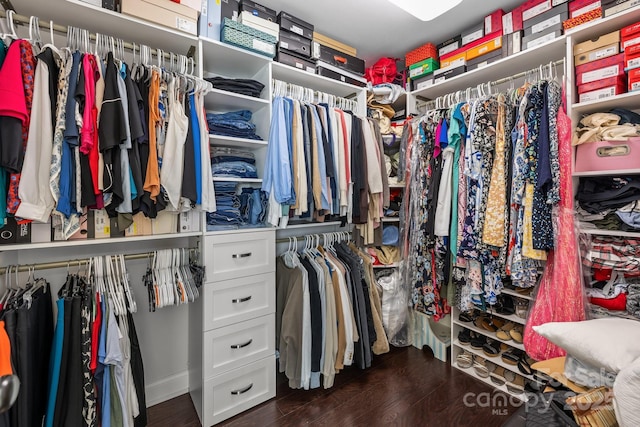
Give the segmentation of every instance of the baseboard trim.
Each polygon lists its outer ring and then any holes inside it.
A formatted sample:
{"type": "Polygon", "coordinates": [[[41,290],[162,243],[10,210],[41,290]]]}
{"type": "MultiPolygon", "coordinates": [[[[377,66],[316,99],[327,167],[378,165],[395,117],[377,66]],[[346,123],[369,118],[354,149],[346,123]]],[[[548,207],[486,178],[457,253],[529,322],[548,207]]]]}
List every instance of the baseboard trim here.
{"type": "Polygon", "coordinates": [[[145,388],[146,394],[146,403],[148,407],[158,404],[189,392],[189,373],[187,369],[186,371],[174,375],[151,384],[147,384],[145,388]]]}

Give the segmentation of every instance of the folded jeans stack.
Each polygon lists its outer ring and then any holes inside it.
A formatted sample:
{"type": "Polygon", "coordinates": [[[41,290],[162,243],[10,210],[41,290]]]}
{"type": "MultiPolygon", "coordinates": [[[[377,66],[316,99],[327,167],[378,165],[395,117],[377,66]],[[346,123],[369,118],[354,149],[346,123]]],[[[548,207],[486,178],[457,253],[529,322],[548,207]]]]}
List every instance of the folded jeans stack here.
{"type": "Polygon", "coordinates": [[[231,79],[220,77],[205,78],[205,80],[211,83],[215,89],[218,89],[254,97],[260,97],[265,85],[255,80],[249,79],[231,79]]]}
{"type": "Polygon", "coordinates": [[[252,152],[226,147],[215,147],[211,149],[212,175],[216,177],[254,178],[258,178],[257,169],[255,165],[255,157],[252,152]]]}
{"type": "Polygon", "coordinates": [[[243,188],[239,197],[240,199],[240,210],[242,219],[245,224],[256,225],[265,223],[268,202],[266,194],[258,188],[243,188]]]}
{"type": "Polygon", "coordinates": [[[207,121],[210,134],[225,136],[258,140],[262,140],[262,138],[256,134],[256,128],[255,124],[251,122],[252,114],[249,110],[239,110],[239,111],[223,113],[207,113],[207,121]]]}
{"type": "Polygon", "coordinates": [[[216,210],[215,212],[209,212],[207,215],[207,221],[208,225],[217,226],[227,226],[231,225],[236,226],[242,225],[242,221],[240,209],[241,204],[239,198],[236,194],[236,183],[221,182],[215,184],[216,210]]]}

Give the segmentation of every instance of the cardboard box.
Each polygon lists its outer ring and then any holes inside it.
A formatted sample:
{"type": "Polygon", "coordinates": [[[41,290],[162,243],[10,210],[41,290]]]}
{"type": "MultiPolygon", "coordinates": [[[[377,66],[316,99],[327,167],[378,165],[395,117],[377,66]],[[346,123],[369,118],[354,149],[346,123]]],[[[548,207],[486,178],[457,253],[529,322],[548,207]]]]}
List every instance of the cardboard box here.
{"type": "Polygon", "coordinates": [[[339,81],[359,87],[363,87],[367,86],[367,80],[364,78],[358,75],[337,67],[332,64],[328,63],[318,60],[316,63],[316,70],[317,74],[339,81]]]}
{"type": "Polygon", "coordinates": [[[503,33],[504,35],[510,34],[516,31],[519,31],[523,29],[522,10],[522,6],[519,6],[513,10],[502,17],[503,33]]]}
{"type": "Polygon", "coordinates": [[[286,12],[282,11],[277,15],[277,22],[279,23],[280,27],[286,30],[312,40],[314,31],[314,25],[293,16],[286,12]]]}
{"type": "Polygon", "coordinates": [[[68,238],[70,240],[82,240],[88,238],[88,211],[86,208],[80,216],[80,227],[78,231],[68,238]]]}
{"type": "Polygon", "coordinates": [[[603,7],[603,16],[608,17],[625,11],[633,7],[640,5],[640,0],[614,0],[608,1],[604,0],[602,1],[603,7]]]}
{"type": "Polygon", "coordinates": [[[276,52],[276,41],[275,37],[227,18],[224,18],[221,36],[221,40],[226,43],[239,47],[273,58],[276,52]]]}
{"type": "MultiPolygon", "coordinates": [[[[15,217],[7,216],[4,225],[0,229],[0,245],[11,244],[20,244],[31,243],[31,223],[27,222],[27,223],[20,224],[16,221],[15,217]]],[[[50,234],[50,227],[49,232],[50,234]]]]}
{"type": "Polygon", "coordinates": [[[437,45],[436,47],[438,51],[438,56],[440,57],[444,56],[461,48],[462,44],[462,35],[458,35],[450,39],[437,45]]]}
{"type": "Polygon", "coordinates": [[[179,215],[179,227],[178,232],[181,233],[197,232],[200,231],[201,223],[201,215],[199,211],[191,210],[187,212],[181,212],[179,215]]]}
{"type": "Polygon", "coordinates": [[[528,37],[523,37],[522,42],[523,50],[535,48],[536,47],[551,41],[561,36],[563,31],[560,29],[555,29],[556,27],[547,30],[550,32],[546,32],[541,33],[533,34],[528,37]]]}
{"type": "Polygon", "coordinates": [[[601,7],[601,0],[574,0],[569,3],[570,18],[575,18],[582,15],[601,7]]]}
{"type": "Polygon", "coordinates": [[[612,97],[621,94],[626,93],[626,85],[615,85],[617,86],[612,86],[590,92],[583,93],[579,95],[579,103],[597,101],[612,97]]]}
{"type": "Polygon", "coordinates": [[[311,41],[296,34],[283,30],[281,30],[280,35],[279,50],[284,50],[292,53],[299,56],[307,58],[311,58],[311,41]]]}
{"type": "Polygon", "coordinates": [[[640,68],[635,68],[637,69],[630,70],[628,73],[628,90],[631,91],[635,91],[640,90],[640,68]]]}
{"type": "Polygon", "coordinates": [[[274,22],[255,16],[250,13],[246,11],[241,11],[238,20],[241,24],[246,25],[264,33],[268,34],[274,37],[278,40],[279,38],[280,28],[278,24],[274,22]]]}
{"type": "Polygon", "coordinates": [[[239,6],[239,12],[246,11],[253,15],[273,22],[276,21],[276,14],[275,10],[271,9],[253,1],[249,0],[241,0],[239,6]]]}
{"type": "Polygon", "coordinates": [[[524,30],[524,37],[537,33],[549,32],[549,28],[562,29],[562,22],[568,18],[568,4],[563,4],[537,16],[526,22],[524,30]]]}
{"type": "Polygon", "coordinates": [[[570,0],[552,0],[552,5],[553,7],[557,6],[561,4],[567,3],[570,0]]]}
{"type": "Polygon", "coordinates": [[[505,12],[500,8],[484,18],[484,34],[490,34],[497,31],[502,31],[502,18],[505,12]]]}
{"type": "Polygon", "coordinates": [[[411,51],[405,54],[405,66],[410,66],[426,59],[431,58],[437,59],[438,55],[437,50],[435,45],[431,43],[426,43],[411,51]]]}
{"type": "Polygon", "coordinates": [[[31,243],[44,243],[52,241],[52,230],[51,223],[50,221],[46,223],[34,222],[31,223],[31,243]]]}
{"type": "Polygon", "coordinates": [[[581,65],[590,62],[605,58],[619,54],[619,44],[620,43],[616,42],[610,45],[601,47],[581,54],[574,57],[574,65],[581,65]]]}
{"type": "Polygon", "coordinates": [[[361,59],[344,53],[320,44],[314,43],[313,48],[312,57],[321,61],[343,69],[346,71],[362,76],[365,72],[365,62],[361,59]]]}
{"type": "Polygon", "coordinates": [[[191,8],[199,12],[201,11],[203,2],[200,0],[171,0],[174,2],[191,8]]]}
{"type": "Polygon", "coordinates": [[[316,64],[308,58],[297,55],[290,51],[279,49],[275,59],[276,61],[308,72],[314,74],[316,73],[316,64]]]}
{"type": "Polygon", "coordinates": [[[429,74],[421,77],[414,80],[413,78],[411,81],[411,90],[416,91],[416,90],[420,90],[431,86],[434,84],[434,79],[433,74],[429,74]]]}
{"type": "Polygon", "coordinates": [[[578,85],[577,90],[578,94],[589,92],[608,87],[626,84],[626,79],[625,74],[601,79],[600,79],[584,84],[578,85]]]}
{"type": "Polygon", "coordinates": [[[123,14],[133,16],[193,35],[197,35],[198,29],[198,12],[189,7],[166,0],[122,0],[121,7],[123,14]]]}
{"type": "Polygon", "coordinates": [[[409,78],[416,79],[432,73],[439,68],[439,62],[432,58],[429,58],[415,64],[414,64],[409,67],[409,78]]]}
{"type": "Polygon", "coordinates": [[[624,54],[619,54],[617,55],[580,65],[575,67],[576,79],[576,84],[579,85],[592,82],[596,80],[612,77],[624,74],[624,54]]]}
{"type": "MultiPolygon", "coordinates": [[[[624,68],[627,70],[631,70],[640,67],[640,53],[639,53],[635,55],[629,55],[625,54],[624,64],[624,68]]],[[[640,45],[636,45],[636,46],[640,46],[640,45]]]]}
{"type": "Polygon", "coordinates": [[[455,55],[447,57],[446,59],[441,58],[440,63],[440,69],[447,69],[461,65],[461,63],[466,63],[466,50],[462,50],[455,55]]]}
{"type": "Polygon", "coordinates": [[[523,49],[522,41],[523,37],[523,31],[516,31],[508,36],[508,55],[513,55],[513,54],[521,52],[523,49]]]}
{"type": "Polygon", "coordinates": [[[553,7],[551,0],[529,0],[522,5],[522,17],[524,26],[527,26],[526,21],[531,19],[538,15],[543,13],[549,10],[553,7]]]}
{"type": "Polygon", "coordinates": [[[574,55],[579,55],[586,52],[593,51],[605,46],[620,42],[620,31],[615,31],[596,38],[579,43],[575,45],[573,51],[574,55]]]}
{"type": "Polygon", "coordinates": [[[468,49],[465,57],[467,61],[474,59],[487,53],[492,52],[497,50],[501,50],[503,40],[502,31],[498,30],[497,32],[487,36],[492,38],[478,45],[468,49]]]}
{"type": "Polygon", "coordinates": [[[199,36],[206,37],[215,40],[220,40],[222,24],[224,17],[236,21],[238,20],[239,0],[203,0],[199,23],[199,36]]]}
{"type": "Polygon", "coordinates": [[[467,61],[467,72],[478,68],[481,68],[501,59],[507,55],[504,53],[506,45],[506,38],[509,36],[504,36],[505,38],[503,41],[503,49],[493,51],[473,59],[467,61]]]}
{"type": "Polygon", "coordinates": [[[445,80],[453,78],[466,72],[467,70],[466,64],[444,70],[436,70],[442,72],[436,76],[434,71],[434,84],[438,83],[445,80]]]}
{"type": "Polygon", "coordinates": [[[461,44],[464,46],[469,44],[475,41],[483,38],[485,34],[484,31],[484,22],[471,27],[462,32],[461,44]]]}
{"type": "Polygon", "coordinates": [[[96,210],[90,209],[87,214],[87,222],[88,238],[95,239],[100,239],[109,238],[111,233],[111,229],[110,220],[105,210],[96,210]]]}
{"type": "Polygon", "coordinates": [[[147,217],[141,212],[133,215],[133,223],[125,231],[125,236],[143,236],[152,235],[152,223],[151,219],[147,217]]]}
{"type": "Polygon", "coordinates": [[[313,42],[318,42],[318,43],[332,48],[339,51],[353,56],[357,56],[357,49],[354,47],[348,45],[326,36],[314,31],[313,34],[313,42]]]}
{"type": "Polygon", "coordinates": [[[152,234],[155,235],[176,233],[178,228],[178,213],[172,212],[162,211],[158,213],[156,218],[151,220],[152,224],[152,234]]]}

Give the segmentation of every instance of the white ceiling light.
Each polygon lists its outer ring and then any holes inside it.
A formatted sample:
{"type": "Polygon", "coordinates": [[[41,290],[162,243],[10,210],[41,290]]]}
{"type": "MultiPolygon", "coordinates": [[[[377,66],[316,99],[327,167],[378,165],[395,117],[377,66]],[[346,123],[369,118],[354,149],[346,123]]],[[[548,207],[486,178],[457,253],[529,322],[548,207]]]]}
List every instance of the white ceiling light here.
{"type": "Polygon", "coordinates": [[[462,2],[462,0],[440,0],[436,1],[416,0],[387,0],[392,4],[400,8],[419,19],[423,21],[429,21],[434,19],[453,8],[462,2]]]}

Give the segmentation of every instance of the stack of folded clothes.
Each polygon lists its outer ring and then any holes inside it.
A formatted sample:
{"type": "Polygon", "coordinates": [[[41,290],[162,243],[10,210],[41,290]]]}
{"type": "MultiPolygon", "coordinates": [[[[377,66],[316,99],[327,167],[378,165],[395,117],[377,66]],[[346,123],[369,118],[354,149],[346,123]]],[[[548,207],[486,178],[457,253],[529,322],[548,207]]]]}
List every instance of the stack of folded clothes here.
{"type": "Polygon", "coordinates": [[[218,89],[232,92],[248,96],[256,97],[260,97],[261,93],[265,86],[261,83],[255,80],[247,79],[232,79],[220,77],[205,78],[205,80],[211,83],[215,89],[218,89]]]}
{"type": "Polygon", "coordinates": [[[627,289],[628,293],[627,300],[627,312],[631,315],[635,317],[640,318],[640,284],[630,284],[627,289]]]}
{"type": "Polygon", "coordinates": [[[212,173],[213,177],[244,178],[258,178],[255,157],[253,152],[227,147],[214,147],[210,149],[212,168],[212,173]]]}
{"type": "Polygon", "coordinates": [[[217,182],[214,186],[215,190],[216,204],[216,211],[207,213],[207,221],[208,225],[218,227],[231,226],[236,227],[243,224],[240,208],[241,206],[240,199],[236,194],[236,183],[226,182],[217,182]]]}
{"type": "Polygon", "coordinates": [[[207,113],[207,121],[210,134],[225,136],[258,140],[262,140],[262,138],[256,134],[256,128],[255,124],[251,122],[252,114],[249,110],[240,110],[234,112],[220,113],[216,114],[212,113],[207,113]]]}
{"type": "Polygon", "coordinates": [[[577,205],[576,209],[581,228],[595,228],[611,230],[636,231],[640,228],[640,177],[634,176],[627,177],[593,177],[581,178],[576,196],[577,205]]]}
{"type": "Polygon", "coordinates": [[[244,187],[239,195],[236,191],[237,184],[228,182],[215,182],[216,207],[216,211],[207,214],[207,222],[211,229],[234,229],[245,225],[258,226],[265,223],[268,201],[265,193],[259,188],[244,187]]]}

